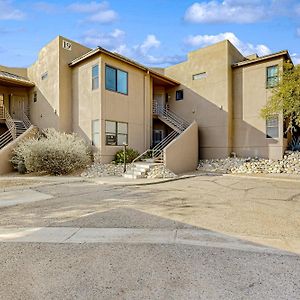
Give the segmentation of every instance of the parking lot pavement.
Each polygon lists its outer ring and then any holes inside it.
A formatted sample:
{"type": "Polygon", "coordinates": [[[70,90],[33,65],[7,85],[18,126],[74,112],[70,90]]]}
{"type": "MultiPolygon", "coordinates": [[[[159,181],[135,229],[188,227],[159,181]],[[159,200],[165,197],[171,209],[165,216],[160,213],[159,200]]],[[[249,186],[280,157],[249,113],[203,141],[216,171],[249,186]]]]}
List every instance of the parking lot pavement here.
{"type": "Polygon", "coordinates": [[[45,195],[50,198],[26,202],[26,194],[19,193],[14,201],[20,201],[14,205],[0,208],[0,299],[197,299],[296,299],[300,294],[300,272],[299,215],[300,186],[288,181],[261,180],[215,176],[201,177],[147,186],[124,186],[77,182],[63,182],[53,185],[40,185],[29,190],[36,195],[45,195]]]}

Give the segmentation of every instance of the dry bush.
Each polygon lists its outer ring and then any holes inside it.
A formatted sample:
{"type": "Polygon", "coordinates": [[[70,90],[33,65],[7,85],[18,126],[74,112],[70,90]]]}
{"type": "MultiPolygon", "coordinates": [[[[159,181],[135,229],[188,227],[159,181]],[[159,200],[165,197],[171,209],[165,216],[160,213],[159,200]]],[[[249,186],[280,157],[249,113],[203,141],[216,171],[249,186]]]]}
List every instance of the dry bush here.
{"type": "Polygon", "coordinates": [[[91,161],[91,156],[90,147],[80,138],[77,135],[73,134],[60,133],[53,129],[46,129],[39,138],[32,138],[20,143],[14,150],[11,162],[16,169],[22,169],[22,165],[26,167],[27,172],[45,172],[52,175],[59,175],[68,174],[82,168],[86,167],[91,161]]]}

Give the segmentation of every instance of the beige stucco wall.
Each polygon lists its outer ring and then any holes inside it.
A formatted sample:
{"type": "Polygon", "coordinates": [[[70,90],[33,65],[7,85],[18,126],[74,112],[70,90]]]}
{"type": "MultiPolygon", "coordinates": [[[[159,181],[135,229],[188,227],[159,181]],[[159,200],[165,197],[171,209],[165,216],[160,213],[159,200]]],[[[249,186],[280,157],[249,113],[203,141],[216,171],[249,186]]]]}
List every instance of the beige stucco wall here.
{"type": "MultiPolygon", "coordinates": [[[[92,136],[92,120],[100,119],[101,113],[101,94],[100,83],[98,89],[92,91],[92,67],[97,64],[99,65],[99,74],[101,74],[103,71],[101,67],[101,59],[100,55],[91,58],[77,65],[72,68],[72,80],[73,102],[72,106],[73,118],[73,131],[82,137],[88,142],[91,142],[92,136]]],[[[100,82],[102,80],[100,75],[100,82]]],[[[100,135],[103,134],[101,130],[100,135]]]]}
{"type": "Polygon", "coordinates": [[[244,58],[227,40],[214,45],[194,51],[189,53],[188,60],[182,63],[165,69],[165,75],[175,79],[182,83],[179,87],[166,90],[170,96],[169,102],[170,109],[183,118],[190,122],[196,120],[199,127],[199,143],[200,157],[204,158],[227,157],[231,152],[232,140],[232,96],[231,92],[232,88],[231,80],[232,76],[231,64],[244,58]],[[184,99],[180,101],[176,101],[175,96],[176,90],[184,89],[184,99]],[[206,71],[207,77],[199,80],[193,80],[193,74],[198,74],[206,71]]]}
{"type": "Polygon", "coordinates": [[[164,150],[165,165],[168,169],[172,171],[176,174],[179,174],[185,172],[192,171],[196,170],[198,163],[198,124],[194,121],[185,131],[168,145],[164,150]]]}
{"type": "Polygon", "coordinates": [[[266,67],[276,65],[282,65],[284,58],[279,58],[259,63],[251,64],[240,67],[234,69],[233,74],[233,93],[234,99],[233,120],[234,126],[233,151],[239,156],[247,157],[248,156],[255,156],[276,159],[281,159],[286,145],[283,136],[283,120],[281,115],[279,119],[279,138],[275,139],[271,138],[266,138],[266,120],[259,116],[261,108],[266,104],[268,99],[272,94],[272,89],[266,89],[266,67]]]}
{"type": "Polygon", "coordinates": [[[28,68],[28,78],[35,83],[36,87],[30,91],[30,117],[32,122],[40,128],[54,128],[61,131],[70,132],[72,129],[72,110],[71,106],[72,92],[72,86],[71,82],[72,78],[71,69],[68,65],[73,59],[89,51],[90,49],[60,36],[58,36],[40,50],[37,61],[33,65],[28,68]],[[62,48],[63,39],[72,43],[72,50],[70,51],[62,48]],[[37,91],[37,102],[33,103],[33,93],[37,91]],[[41,76],[43,73],[48,72],[48,75],[46,79],[42,80],[41,76]]]}
{"type": "Polygon", "coordinates": [[[8,173],[14,170],[10,162],[10,160],[12,156],[12,152],[15,147],[22,141],[26,139],[30,138],[36,135],[38,131],[38,130],[35,126],[31,126],[30,128],[16,139],[4,147],[5,148],[0,149],[0,175],[8,173]]]}
{"type": "Polygon", "coordinates": [[[149,74],[131,65],[111,57],[104,54],[98,54],[73,67],[73,130],[90,141],[92,138],[92,120],[99,119],[100,123],[100,151],[102,162],[110,162],[118,150],[122,149],[122,146],[109,146],[105,145],[105,121],[108,120],[128,123],[128,143],[130,147],[142,152],[150,147],[152,133],[151,129],[152,125],[152,112],[151,108],[152,96],[152,82],[149,74]],[[105,64],[128,72],[128,95],[125,95],[105,89],[105,64]],[[98,89],[92,91],[92,68],[95,64],[99,64],[100,83],[98,89]]]}

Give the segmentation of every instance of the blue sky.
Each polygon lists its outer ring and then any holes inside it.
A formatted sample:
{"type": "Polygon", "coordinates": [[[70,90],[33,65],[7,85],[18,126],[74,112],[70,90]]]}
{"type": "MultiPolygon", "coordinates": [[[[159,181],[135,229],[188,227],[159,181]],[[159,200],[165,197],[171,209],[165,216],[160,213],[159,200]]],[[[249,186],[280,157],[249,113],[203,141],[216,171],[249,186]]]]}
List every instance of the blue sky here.
{"type": "Polygon", "coordinates": [[[164,66],[177,63],[185,59],[187,52],[228,38],[245,55],[256,53],[263,55],[286,49],[290,52],[295,63],[300,63],[300,0],[226,0],[203,1],[181,0],[137,0],[79,1],[64,0],[58,1],[0,0],[0,65],[17,66],[23,67],[31,64],[35,61],[38,51],[48,42],[58,35],[62,35],[91,47],[101,46],[110,50],[115,51],[151,66],[164,66]]]}

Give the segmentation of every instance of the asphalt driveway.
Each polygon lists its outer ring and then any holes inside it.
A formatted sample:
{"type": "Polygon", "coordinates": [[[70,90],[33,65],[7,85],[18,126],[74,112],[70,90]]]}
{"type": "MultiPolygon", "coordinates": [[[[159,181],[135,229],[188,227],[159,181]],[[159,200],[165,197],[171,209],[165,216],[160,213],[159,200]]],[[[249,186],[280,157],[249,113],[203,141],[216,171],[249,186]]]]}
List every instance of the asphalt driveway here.
{"type": "Polygon", "coordinates": [[[81,182],[51,184],[12,192],[0,193],[0,299],[220,299],[299,299],[300,291],[300,205],[300,184],[288,181],[262,180],[232,177],[204,176],[150,186],[127,186],[105,185],[81,182]]]}

